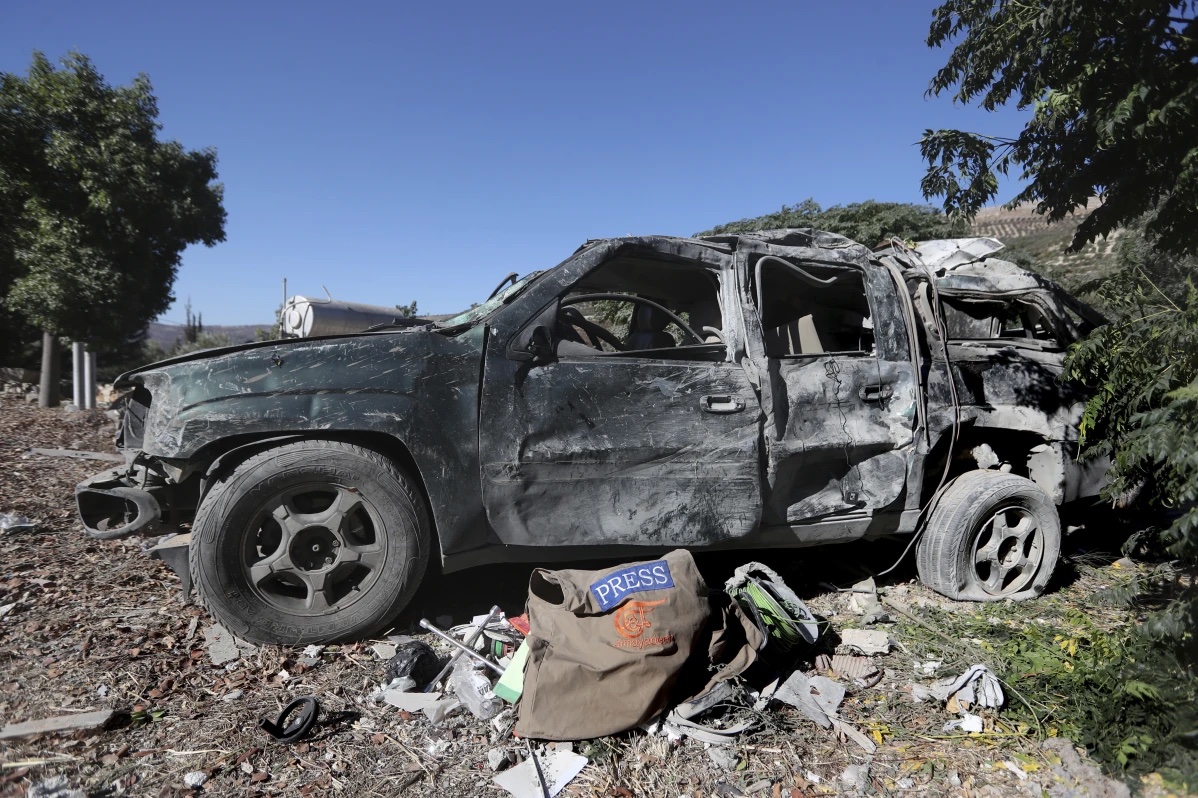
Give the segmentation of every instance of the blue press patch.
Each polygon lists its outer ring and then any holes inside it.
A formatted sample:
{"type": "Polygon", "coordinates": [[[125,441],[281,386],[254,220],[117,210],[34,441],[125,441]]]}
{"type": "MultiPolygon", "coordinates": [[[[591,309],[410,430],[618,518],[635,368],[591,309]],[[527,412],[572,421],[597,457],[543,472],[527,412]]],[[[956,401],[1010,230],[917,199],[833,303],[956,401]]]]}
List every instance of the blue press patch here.
{"type": "Polygon", "coordinates": [[[601,610],[606,611],[620,602],[629,594],[643,591],[673,588],[674,584],[668,564],[665,559],[631,566],[612,572],[598,581],[590,585],[590,590],[597,600],[601,610]]]}

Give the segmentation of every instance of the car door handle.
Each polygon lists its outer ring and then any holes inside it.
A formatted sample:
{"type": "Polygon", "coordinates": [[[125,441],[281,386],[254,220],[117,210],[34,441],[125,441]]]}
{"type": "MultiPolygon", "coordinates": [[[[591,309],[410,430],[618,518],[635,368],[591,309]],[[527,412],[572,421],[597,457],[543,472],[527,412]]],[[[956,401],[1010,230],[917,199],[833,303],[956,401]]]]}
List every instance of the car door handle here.
{"type": "Polygon", "coordinates": [[[716,414],[728,414],[742,411],[746,408],[744,401],[738,397],[730,395],[703,395],[700,400],[700,406],[702,411],[716,414]]]}
{"type": "Polygon", "coordinates": [[[889,385],[879,385],[863,385],[859,390],[859,396],[865,401],[881,401],[890,398],[893,394],[893,388],[889,385]]]}

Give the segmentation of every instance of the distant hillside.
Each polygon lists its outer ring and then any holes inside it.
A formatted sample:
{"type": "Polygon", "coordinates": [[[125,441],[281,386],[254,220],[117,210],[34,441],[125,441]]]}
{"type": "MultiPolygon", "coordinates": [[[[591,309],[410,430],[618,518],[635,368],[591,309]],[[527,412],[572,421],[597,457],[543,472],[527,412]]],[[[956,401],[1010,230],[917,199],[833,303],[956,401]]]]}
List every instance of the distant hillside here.
{"type": "MultiPolygon", "coordinates": [[[[1099,239],[1076,253],[1065,252],[1077,225],[1084,216],[1084,211],[1075,219],[1069,219],[1050,225],[1028,205],[1009,210],[1001,207],[984,209],[978,213],[972,227],[974,235],[993,237],[1004,243],[1007,248],[997,256],[1018,262],[1058,282],[1071,292],[1088,301],[1094,299],[1088,286],[1112,273],[1115,267],[1115,246],[1120,233],[1116,233],[1105,240],[1099,239]]],[[[1091,210],[1098,201],[1091,200],[1091,210]]]]}
{"type": "MultiPolygon", "coordinates": [[[[270,322],[257,325],[204,325],[204,333],[225,335],[235,344],[256,340],[255,330],[260,328],[269,330],[272,326],[270,322]]],[[[182,339],[184,334],[184,326],[180,325],[152,322],[149,327],[148,340],[158,344],[164,351],[168,351],[177,341],[182,339]]]]}

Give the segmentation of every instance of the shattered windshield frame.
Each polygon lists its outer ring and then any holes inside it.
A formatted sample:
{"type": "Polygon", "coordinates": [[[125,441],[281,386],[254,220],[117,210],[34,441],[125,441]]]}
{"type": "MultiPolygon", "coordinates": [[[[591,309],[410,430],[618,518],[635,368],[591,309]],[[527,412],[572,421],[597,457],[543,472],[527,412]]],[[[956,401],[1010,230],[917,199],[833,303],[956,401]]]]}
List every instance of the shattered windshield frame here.
{"type": "Polygon", "coordinates": [[[528,274],[486,301],[462,313],[440,322],[443,327],[471,326],[481,321],[514,299],[546,271],[535,271],[528,274]]]}

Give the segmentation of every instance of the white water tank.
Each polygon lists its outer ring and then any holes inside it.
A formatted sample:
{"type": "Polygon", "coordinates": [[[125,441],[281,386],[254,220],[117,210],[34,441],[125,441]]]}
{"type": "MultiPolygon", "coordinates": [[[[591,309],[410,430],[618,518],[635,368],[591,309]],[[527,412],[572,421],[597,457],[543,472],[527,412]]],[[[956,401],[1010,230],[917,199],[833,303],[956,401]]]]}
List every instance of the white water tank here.
{"type": "Polygon", "coordinates": [[[375,325],[384,324],[405,319],[395,307],[378,306],[328,299],[311,299],[297,295],[287,300],[281,315],[281,326],[284,337],[311,337],[361,332],[375,325]]]}

